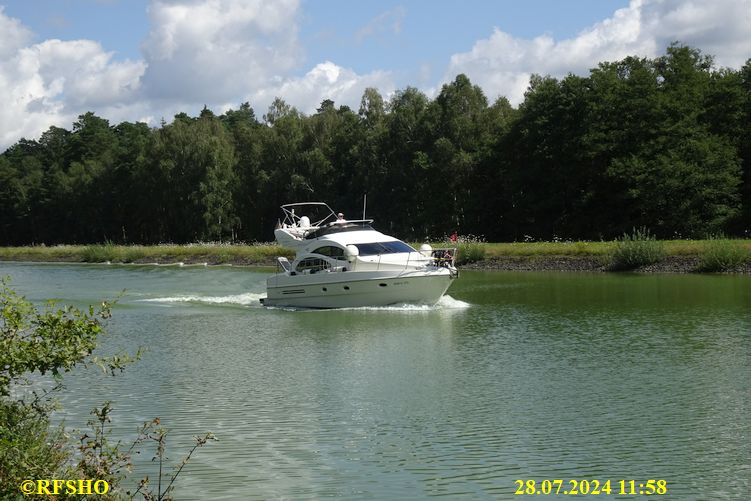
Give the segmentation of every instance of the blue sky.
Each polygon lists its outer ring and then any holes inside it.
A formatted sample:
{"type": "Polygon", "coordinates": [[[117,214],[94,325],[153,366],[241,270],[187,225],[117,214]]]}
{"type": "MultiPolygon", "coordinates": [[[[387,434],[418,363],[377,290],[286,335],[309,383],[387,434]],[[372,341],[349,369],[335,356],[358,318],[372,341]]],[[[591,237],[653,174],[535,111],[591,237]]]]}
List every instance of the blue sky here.
{"type": "Polygon", "coordinates": [[[276,95],[304,112],[312,112],[324,98],[356,108],[365,87],[377,87],[386,98],[395,90],[414,85],[431,97],[460,71],[483,88],[490,101],[504,95],[515,105],[522,101],[530,74],[585,74],[600,61],[620,59],[628,55],[656,57],[675,39],[714,55],[718,66],[740,67],[751,55],[751,0],[589,0],[465,1],[389,0],[0,0],[0,90],[7,104],[0,108],[0,150],[23,137],[37,137],[51,125],[69,128],[77,115],[91,110],[113,122],[142,120],[155,125],[179,112],[196,113],[206,104],[218,113],[248,100],[260,117],[276,95]]]}
{"type": "MultiPolygon", "coordinates": [[[[304,11],[301,21],[301,37],[306,43],[308,59],[312,61],[331,60],[362,73],[379,68],[386,68],[406,74],[426,64],[437,71],[446,65],[450,56],[455,53],[469,50],[477,40],[489,36],[495,26],[518,37],[532,37],[546,32],[557,38],[566,38],[610,15],[618,8],[628,5],[627,1],[584,0],[569,2],[558,0],[499,1],[477,0],[449,1],[367,1],[355,2],[342,0],[320,1],[307,0],[302,3],[304,11]]],[[[406,80],[405,85],[417,83],[406,80]]]]}
{"type": "Polygon", "coordinates": [[[0,5],[4,6],[5,14],[18,19],[34,32],[34,42],[41,42],[47,39],[59,39],[63,40],[88,39],[100,41],[107,50],[115,51],[120,58],[140,58],[139,46],[149,31],[147,11],[148,0],[0,0],[0,5]]]}
{"type": "MultiPolygon", "coordinates": [[[[307,58],[313,61],[334,60],[361,72],[376,68],[396,67],[404,71],[417,64],[442,64],[452,53],[469,49],[476,40],[489,35],[495,26],[516,36],[530,38],[545,32],[557,38],[567,38],[627,5],[628,0],[575,0],[570,2],[558,0],[501,1],[473,0],[454,1],[440,0],[401,1],[303,0],[299,17],[300,38],[305,44],[307,58]],[[369,26],[373,27],[370,37],[363,33],[369,26]],[[399,33],[394,33],[394,24],[400,25],[399,33]]],[[[120,59],[141,57],[140,46],[149,31],[147,10],[149,2],[144,0],[0,0],[5,9],[5,14],[19,19],[34,32],[36,42],[54,38],[63,40],[90,39],[100,41],[106,50],[114,51],[120,59]]]]}

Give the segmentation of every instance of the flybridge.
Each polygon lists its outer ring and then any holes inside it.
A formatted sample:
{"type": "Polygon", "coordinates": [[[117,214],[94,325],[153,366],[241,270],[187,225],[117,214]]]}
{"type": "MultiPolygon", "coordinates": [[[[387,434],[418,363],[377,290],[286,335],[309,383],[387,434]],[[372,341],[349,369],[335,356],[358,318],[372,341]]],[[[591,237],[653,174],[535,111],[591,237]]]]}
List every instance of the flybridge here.
{"type": "Polygon", "coordinates": [[[275,236],[281,245],[297,248],[305,240],[309,240],[336,233],[367,230],[374,231],[371,225],[374,220],[370,219],[346,220],[342,213],[336,214],[327,204],[320,202],[305,202],[282,205],[283,219],[276,224],[275,236]]]}
{"type": "Polygon", "coordinates": [[[316,229],[307,233],[304,238],[307,239],[315,239],[329,234],[353,231],[373,230],[372,225],[371,227],[372,220],[355,220],[353,221],[346,221],[330,223],[330,224],[316,229]]]}

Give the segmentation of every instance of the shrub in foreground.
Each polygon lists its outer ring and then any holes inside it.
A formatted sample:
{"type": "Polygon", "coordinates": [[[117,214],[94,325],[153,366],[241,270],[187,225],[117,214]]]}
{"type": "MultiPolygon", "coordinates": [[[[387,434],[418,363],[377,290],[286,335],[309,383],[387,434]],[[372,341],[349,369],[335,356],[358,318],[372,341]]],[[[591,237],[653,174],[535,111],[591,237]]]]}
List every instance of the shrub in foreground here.
{"type": "Polygon", "coordinates": [[[722,272],[735,271],[742,265],[751,259],[751,251],[739,242],[720,236],[712,236],[705,245],[701,253],[699,266],[697,271],[704,272],[722,272]]]}
{"type": "Polygon", "coordinates": [[[647,228],[644,227],[640,228],[634,228],[630,235],[626,233],[620,238],[616,242],[615,248],[610,257],[610,262],[608,268],[613,271],[622,271],[631,270],[661,261],[666,255],[662,242],[657,241],[654,235],[653,236],[647,228]]]}
{"type": "MultiPolygon", "coordinates": [[[[110,304],[105,302],[97,309],[90,307],[87,312],[71,307],[58,308],[52,303],[40,309],[10,288],[7,279],[0,279],[0,499],[20,501],[27,498],[21,490],[27,481],[35,479],[75,479],[107,482],[110,490],[96,498],[105,501],[133,499],[138,495],[145,500],[169,500],[177,478],[195,450],[214,438],[211,433],[195,438],[195,445],[170,474],[164,473],[166,432],[158,419],[145,423],[130,448],[121,442],[113,443],[109,440],[110,402],[91,412],[96,417],[89,422],[90,430],[76,439],[68,435],[63,428],[50,426],[50,414],[57,403],[49,396],[58,388],[63,373],[81,365],[97,364],[113,375],[135,359],[125,354],[97,358],[92,353],[97,345],[97,339],[103,332],[103,321],[110,317],[110,304]],[[160,466],[155,486],[149,484],[148,477],[142,480],[133,492],[124,491],[122,484],[131,465],[131,454],[139,444],[155,446],[156,452],[153,459],[160,466]],[[28,377],[33,374],[51,374],[59,384],[52,390],[45,390],[28,377]]],[[[42,493],[31,498],[66,500],[88,499],[86,495],[63,489],[53,496],[42,493]]]]}

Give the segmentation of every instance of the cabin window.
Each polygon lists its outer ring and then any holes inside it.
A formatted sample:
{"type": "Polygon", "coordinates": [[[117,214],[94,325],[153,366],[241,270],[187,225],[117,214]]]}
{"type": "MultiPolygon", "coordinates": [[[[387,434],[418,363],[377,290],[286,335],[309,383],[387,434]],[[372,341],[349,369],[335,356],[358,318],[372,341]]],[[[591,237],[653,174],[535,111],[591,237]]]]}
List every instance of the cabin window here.
{"type": "Polygon", "coordinates": [[[330,264],[326,261],[322,259],[318,258],[309,257],[304,259],[297,264],[296,271],[299,273],[315,273],[330,268],[330,264]]]}
{"type": "Polygon", "coordinates": [[[315,249],[313,253],[335,258],[344,257],[344,249],[338,247],[332,246],[325,246],[315,249]]]}
{"type": "Polygon", "coordinates": [[[385,254],[396,253],[403,253],[416,252],[411,246],[401,241],[392,241],[390,242],[381,242],[362,244],[355,244],[359,251],[359,256],[365,256],[385,254]]]}

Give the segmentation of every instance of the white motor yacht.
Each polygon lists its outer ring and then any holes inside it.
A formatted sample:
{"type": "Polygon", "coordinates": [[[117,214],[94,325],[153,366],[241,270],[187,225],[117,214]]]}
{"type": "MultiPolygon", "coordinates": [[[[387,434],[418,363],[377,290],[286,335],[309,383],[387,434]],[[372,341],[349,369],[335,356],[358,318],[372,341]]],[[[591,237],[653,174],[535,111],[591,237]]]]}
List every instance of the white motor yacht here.
{"type": "Polygon", "coordinates": [[[291,262],[285,257],[278,257],[279,272],[267,279],[267,297],[260,301],[267,306],[314,308],[333,308],[411,304],[435,305],[459,274],[455,266],[456,248],[434,249],[425,243],[419,251],[404,242],[372,229],[372,219],[348,220],[320,201],[282,205],[284,219],[277,224],[275,236],[280,246],[296,250],[295,259],[291,262]]]}

